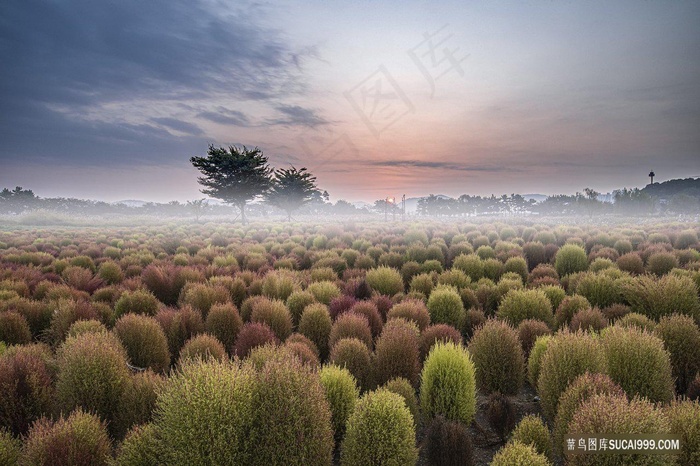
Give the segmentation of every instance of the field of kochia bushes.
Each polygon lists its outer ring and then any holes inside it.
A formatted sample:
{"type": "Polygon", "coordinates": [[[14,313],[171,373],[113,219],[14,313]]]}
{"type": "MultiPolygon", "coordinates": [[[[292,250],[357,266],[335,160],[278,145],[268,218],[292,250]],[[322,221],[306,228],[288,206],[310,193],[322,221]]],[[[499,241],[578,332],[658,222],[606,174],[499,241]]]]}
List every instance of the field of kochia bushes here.
{"type": "Polygon", "coordinates": [[[209,225],[164,225],[160,227],[0,230],[0,465],[341,465],[345,466],[614,464],[641,465],[700,465],[700,246],[697,225],[679,224],[604,227],[533,224],[373,224],[340,226],[295,224],[209,225]],[[567,434],[672,434],[682,439],[679,455],[564,455],[567,434]],[[528,388],[540,400],[534,414],[514,408],[528,388]],[[486,458],[479,448],[486,442],[499,444],[486,458]]]}

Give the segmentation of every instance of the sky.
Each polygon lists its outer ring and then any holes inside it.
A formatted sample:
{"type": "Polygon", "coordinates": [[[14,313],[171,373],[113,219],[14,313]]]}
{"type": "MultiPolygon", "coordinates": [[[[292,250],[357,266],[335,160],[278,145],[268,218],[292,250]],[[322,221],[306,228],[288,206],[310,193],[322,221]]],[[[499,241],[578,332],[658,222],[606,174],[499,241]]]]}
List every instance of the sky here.
{"type": "Polygon", "coordinates": [[[307,167],[333,200],[371,201],[389,196],[524,194],[570,194],[588,187],[601,191],[647,185],[649,170],[656,172],[656,181],[700,175],[700,2],[687,0],[581,1],[559,0],[500,1],[326,1],[120,0],[2,0],[0,12],[0,187],[24,186],[42,197],[63,196],[111,201],[134,199],[161,202],[201,198],[195,170],[188,159],[205,153],[209,144],[259,146],[275,167],[307,167]]]}

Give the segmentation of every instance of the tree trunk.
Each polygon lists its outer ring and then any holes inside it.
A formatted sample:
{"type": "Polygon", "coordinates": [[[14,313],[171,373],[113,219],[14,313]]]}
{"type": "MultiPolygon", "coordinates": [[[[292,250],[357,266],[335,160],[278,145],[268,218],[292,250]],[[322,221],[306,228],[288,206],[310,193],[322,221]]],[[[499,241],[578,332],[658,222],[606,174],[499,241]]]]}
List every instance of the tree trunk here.
{"type": "Polygon", "coordinates": [[[245,203],[243,203],[239,205],[241,213],[241,220],[243,225],[247,225],[247,220],[245,214],[245,203]]]}

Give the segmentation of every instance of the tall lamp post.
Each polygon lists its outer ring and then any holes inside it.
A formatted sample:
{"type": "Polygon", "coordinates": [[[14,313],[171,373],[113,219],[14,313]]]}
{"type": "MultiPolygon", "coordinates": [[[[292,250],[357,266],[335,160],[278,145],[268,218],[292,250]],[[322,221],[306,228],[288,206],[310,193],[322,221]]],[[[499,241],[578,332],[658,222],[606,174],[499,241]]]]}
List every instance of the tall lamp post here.
{"type": "Polygon", "coordinates": [[[406,221],[405,220],[405,200],[406,196],[404,193],[402,196],[402,222],[406,221]]]}
{"type": "MultiPolygon", "coordinates": [[[[391,204],[392,216],[392,221],[395,221],[395,198],[393,197],[387,197],[386,200],[385,204],[385,208],[388,208],[388,205],[391,204]]],[[[385,221],[387,220],[386,215],[386,209],[385,212],[385,221]]]]}
{"type": "Polygon", "coordinates": [[[652,171],[651,171],[648,176],[650,177],[651,183],[649,183],[653,185],[653,179],[655,175],[656,174],[652,171]]]}

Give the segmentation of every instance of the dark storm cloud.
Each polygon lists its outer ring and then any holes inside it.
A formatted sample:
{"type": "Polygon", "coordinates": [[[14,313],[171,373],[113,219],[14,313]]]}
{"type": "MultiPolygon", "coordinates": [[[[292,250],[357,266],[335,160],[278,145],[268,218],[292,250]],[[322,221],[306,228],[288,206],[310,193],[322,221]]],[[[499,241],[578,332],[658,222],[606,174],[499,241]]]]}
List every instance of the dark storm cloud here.
{"type": "MultiPolygon", "coordinates": [[[[101,108],[114,103],[125,105],[135,102],[162,102],[223,96],[244,100],[274,100],[297,89],[296,79],[298,55],[286,46],[276,31],[258,25],[254,8],[232,10],[204,1],[155,1],[123,0],[118,2],[22,0],[4,0],[0,6],[0,159],[3,164],[21,158],[52,154],[65,163],[84,162],[94,157],[114,162],[114,155],[154,157],[163,160],[176,148],[192,147],[201,142],[202,131],[196,125],[174,118],[148,118],[138,124],[126,110],[117,111],[117,117],[105,118],[101,108]],[[186,134],[174,137],[158,125],[186,134]]],[[[247,123],[245,115],[234,112],[215,114],[205,111],[202,118],[232,124],[247,123]]]]}
{"type": "Polygon", "coordinates": [[[329,122],[318,114],[314,110],[294,105],[281,105],[276,107],[276,109],[281,115],[280,117],[268,120],[267,124],[272,125],[295,126],[315,127],[328,124],[329,122]]]}

